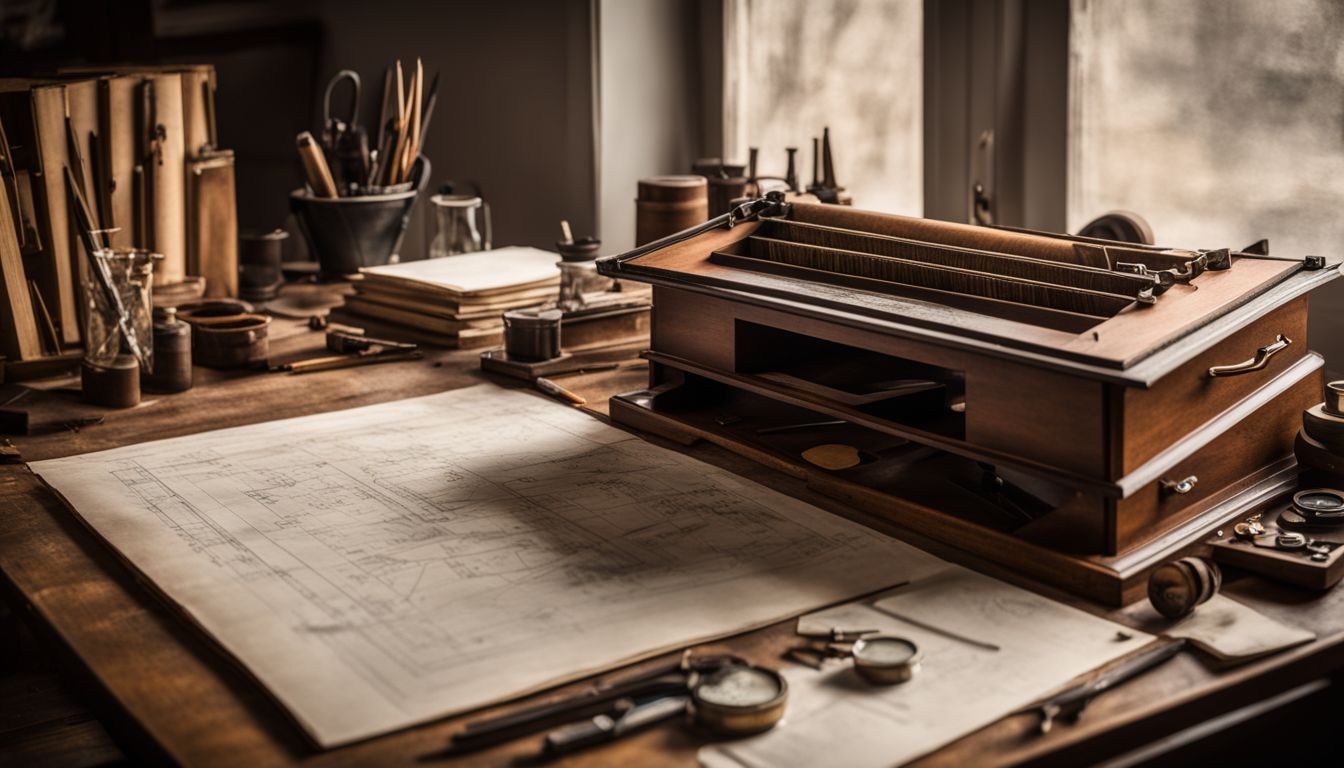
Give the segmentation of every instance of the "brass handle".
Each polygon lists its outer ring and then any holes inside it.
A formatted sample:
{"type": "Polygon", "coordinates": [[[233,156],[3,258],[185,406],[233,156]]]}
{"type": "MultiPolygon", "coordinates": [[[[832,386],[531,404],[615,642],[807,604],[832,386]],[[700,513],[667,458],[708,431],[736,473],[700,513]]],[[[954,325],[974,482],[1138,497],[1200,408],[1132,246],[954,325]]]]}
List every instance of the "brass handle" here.
{"type": "Polygon", "coordinates": [[[1263,369],[1267,366],[1270,358],[1290,345],[1292,341],[1279,333],[1275,343],[1259,348],[1252,359],[1235,364],[1209,367],[1208,372],[1209,377],[1223,377],[1239,375],[1263,369]]]}
{"type": "Polygon", "coordinates": [[[1172,494],[1183,495],[1192,491],[1198,481],[1197,476],[1191,475],[1179,481],[1175,481],[1164,479],[1159,481],[1160,488],[1163,493],[1172,494]]]}

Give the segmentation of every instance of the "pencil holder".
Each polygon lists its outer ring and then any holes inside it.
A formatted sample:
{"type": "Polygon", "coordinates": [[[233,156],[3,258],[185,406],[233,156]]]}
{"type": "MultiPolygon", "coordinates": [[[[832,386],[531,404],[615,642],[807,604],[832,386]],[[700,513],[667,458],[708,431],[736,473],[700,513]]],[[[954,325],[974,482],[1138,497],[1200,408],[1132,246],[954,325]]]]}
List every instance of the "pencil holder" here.
{"type": "Polygon", "coordinates": [[[140,371],[151,372],[154,364],[151,328],[152,295],[151,290],[155,262],[163,259],[162,255],[140,250],[120,250],[102,249],[92,256],[96,263],[88,269],[82,281],[85,349],[81,369],[81,392],[86,402],[107,407],[124,408],[139,404],[140,371]]]}
{"type": "Polygon", "coordinates": [[[408,226],[416,200],[430,177],[430,162],[422,155],[416,163],[411,182],[402,189],[394,187],[381,194],[330,198],[313,197],[307,189],[291,192],[290,205],[312,257],[317,260],[323,276],[333,278],[356,273],[360,268],[387,264],[399,248],[408,226]]]}
{"type": "MultiPolygon", "coordinates": [[[[152,279],[155,263],[164,260],[162,255],[138,249],[100,251],[96,256],[105,266],[106,277],[120,302],[120,310],[126,313],[129,328],[136,338],[141,365],[147,371],[152,369],[151,327],[152,323],[152,279]]],[[[118,320],[121,313],[109,298],[102,282],[90,274],[81,280],[84,306],[83,327],[85,344],[84,357],[92,363],[108,364],[125,352],[131,351],[118,320]]]]}

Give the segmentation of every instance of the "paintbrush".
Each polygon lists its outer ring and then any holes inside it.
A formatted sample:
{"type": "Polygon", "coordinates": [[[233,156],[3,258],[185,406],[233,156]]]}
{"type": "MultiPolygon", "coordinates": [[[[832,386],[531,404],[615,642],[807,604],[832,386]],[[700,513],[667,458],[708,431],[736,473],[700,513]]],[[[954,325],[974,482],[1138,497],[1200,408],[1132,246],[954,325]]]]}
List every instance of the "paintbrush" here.
{"type": "Polygon", "coordinates": [[[395,128],[396,137],[386,172],[386,185],[397,184],[401,171],[401,164],[405,149],[406,133],[406,124],[408,107],[403,70],[400,60],[396,60],[396,69],[397,114],[395,128]]]}
{"type": "Polygon", "coordinates": [[[406,156],[403,162],[403,182],[408,180],[414,163],[418,156],[420,140],[420,124],[422,107],[423,83],[423,66],[421,60],[417,57],[416,64],[416,70],[412,80],[411,91],[411,100],[412,106],[408,128],[410,135],[407,144],[406,156]]]}

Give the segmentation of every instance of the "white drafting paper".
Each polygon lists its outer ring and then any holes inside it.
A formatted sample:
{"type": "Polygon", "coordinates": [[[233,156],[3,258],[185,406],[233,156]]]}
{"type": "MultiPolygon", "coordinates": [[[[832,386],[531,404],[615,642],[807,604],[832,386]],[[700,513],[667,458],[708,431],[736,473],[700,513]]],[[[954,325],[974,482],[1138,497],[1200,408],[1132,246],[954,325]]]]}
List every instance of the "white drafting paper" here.
{"type": "Polygon", "coordinates": [[[333,746],[472,708],[659,652],[760,626],[936,571],[942,562],[902,543],[677,453],[656,446],[540,396],[483,385],[428,397],[213,432],[33,464],[92,526],[262,682],[322,746],[333,746]]]}
{"type": "Polygon", "coordinates": [[[1141,626],[1172,637],[1185,638],[1220,662],[1232,664],[1244,662],[1314,640],[1317,636],[1313,632],[1278,622],[1231,598],[1217,593],[1206,602],[1198,606],[1192,614],[1175,621],[1160,616],[1146,600],[1127,609],[1126,614],[1141,626]]]}
{"type": "Polygon", "coordinates": [[[940,574],[916,580],[877,601],[850,603],[801,618],[800,625],[876,630],[914,640],[924,655],[921,669],[909,682],[893,686],[873,686],[857,676],[850,662],[826,666],[820,671],[794,666],[784,670],[791,694],[784,720],[772,730],[752,738],[703,747],[698,756],[707,768],[780,768],[842,765],[848,768],[886,768],[907,763],[1042,698],[1074,678],[1146,645],[1152,637],[949,563],[940,574]],[[918,625],[891,616],[892,612],[910,618],[918,625]]]}
{"type": "Polygon", "coordinates": [[[389,265],[361,268],[361,273],[372,280],[399,282],[410,286],[464,295],[486,295],[546,283],[559,284],[558,254],[528,247],[508,247],[434,259],[425,259],[389,265]]]}

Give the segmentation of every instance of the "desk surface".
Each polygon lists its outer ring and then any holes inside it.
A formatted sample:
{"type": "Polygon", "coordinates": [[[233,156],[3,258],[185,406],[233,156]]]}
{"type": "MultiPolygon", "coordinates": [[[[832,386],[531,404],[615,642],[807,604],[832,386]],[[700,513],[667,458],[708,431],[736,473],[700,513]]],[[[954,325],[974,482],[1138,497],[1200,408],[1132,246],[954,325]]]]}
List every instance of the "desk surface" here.
{"type": "MultiPolygon", "coordinates": [[[[334,765],[418,763],[443,749],[451,733],[484,712],[446,719],[339,749],[318,752],[264,691],[198,631],[181,621],[24,466],[0,466],[0,506],[6,518],[0,529],[0,573],[9,603],[23,608],[33,627],[63,655],[71,674],[92,686],[91,703],[123,749],[136,759],[200,765],[334,765]]],[[[1220,674],[1192,652],[1096,700],[1079,723],[1036,736],[1032,717],[1009,717],[923,758],[917,765],[1005,764],[1037,759],[1071,764],[1114,754],[1304,684],[1344,666],[1344,593],[1336,590],[1317,596],[1248,576],[1229,578],[1224,592],[1270,616],[1317,632],[1318,641],[1220,674]]],[[[39,460],[214,429],[400,399],[492,380],[510,387],[521,384],[480,374],[476,352],[431,351],[424,359],[296,376],[196,369],[197,387],[178,395],[150,396],[137,409],[107,411],[83,404],[75,393],[58,389],[31,393],[18,402],[40,413],[105,416],[102,424],[13,440],[28,461],[39,460]]],[[[626,765],[691,765],[703,737],[681,724],[666,724],[553,765],[626,765]]],[[[709,444],[682,447],[663,444],[824,508],[890,532],[941,555],[939,547],[810,491],[805,484],[709,444]]],[[[794,640],[790,621],[711,645],[771,666],[782,666],[781,654],[794,640]]],[[[645,386],[645,372],[635,369],[565,378],[566,385],[586,396],[600,417],[608,394],[645,386]]],[[[296,321],[277,321],[273,334],[273,357],[316,355],[323,338],[296,321]]],[[[439,763],[450,765],[496,765],[536,753],[538,738],[529,738],[439,763]]],[[[1119,621],[1121,616],[1030,584],[1026,586],[1119,621]]],[[[994,575],[1022,583],[994,567],[962,558],[964,562],[994,575]]],[[[554,696],[584,683],[576,683],[528,700],[554,696]]],[[[14,396],[14,385],[4,385],[0,401],[14,396]]]]}

